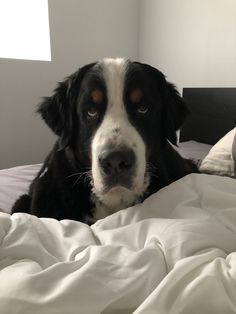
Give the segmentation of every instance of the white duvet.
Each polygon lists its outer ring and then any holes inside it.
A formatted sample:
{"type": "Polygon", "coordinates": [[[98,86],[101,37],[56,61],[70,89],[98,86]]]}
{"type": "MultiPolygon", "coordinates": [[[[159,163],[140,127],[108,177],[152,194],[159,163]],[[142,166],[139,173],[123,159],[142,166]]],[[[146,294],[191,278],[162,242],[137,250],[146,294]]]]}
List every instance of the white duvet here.
{"type": "Polygon", "coordinates": [[[206,313],[223,314],[236,313],[236,183],[234,179],[213,176],[192,174],[174,183],[148,198],[144,203],[119,212],[99,221],[91,227],[81,223],[67,220],[59,222],[52,219],[41,219],[25,214],[14,214],[12,217],[4,213],[0,213],[0,314],[78,314],[119,313],[202,314],[206,313]]]}

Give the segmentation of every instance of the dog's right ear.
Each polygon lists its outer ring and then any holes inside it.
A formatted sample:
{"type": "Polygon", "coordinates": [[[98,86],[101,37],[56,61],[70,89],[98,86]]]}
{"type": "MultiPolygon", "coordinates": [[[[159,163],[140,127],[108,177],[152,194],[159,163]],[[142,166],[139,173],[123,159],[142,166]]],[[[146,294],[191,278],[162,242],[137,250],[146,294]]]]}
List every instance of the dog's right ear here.
{"type": "Polygon", "coordinates": [[[54,133],[60,137],[61,143],[63,146],[67,146],[69,144],[72,137],[73,131],[76,106],[75,107],[78,97],[81,83],[84,76],[89,69],[92,68],[95,63],[93,63],[83,67],[64,80],[63,82],[59,83],[57,87],[54,91],[54,94],[50,97],[45,97],[42,103],[38,107],[37,111],[41,116],[48,126],[52,129],[54,133]]]}

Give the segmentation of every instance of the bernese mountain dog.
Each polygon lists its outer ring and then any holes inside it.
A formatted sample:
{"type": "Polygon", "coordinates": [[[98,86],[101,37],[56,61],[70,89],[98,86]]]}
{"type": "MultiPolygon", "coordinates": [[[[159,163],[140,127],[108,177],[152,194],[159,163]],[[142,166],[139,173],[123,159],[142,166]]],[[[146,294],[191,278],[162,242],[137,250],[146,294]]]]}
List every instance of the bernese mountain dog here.
{"type": "Polygon", "coordinates": [[[71,219],[90,224],[115,212],[141,202],[150,195],[174,181],[192,172],[197,172],[196,166],[181,157],[172,146],[177,141],[176,132],[180,127],[188,111],[182,99],[172,84],[166,81],[165,76],[157,69],[149,65],[120,58],[106,58],[99,62],[86,65],[59,84],[51,97],[44,98],[43,102],[38,106],[38,111],[46,123],[58,137],[56,144],[46,159],[41,169],[29,188],[28,194],[23,195],[17,200],[12,209],[12,213],[19,212],[26,212],[41,217],[49,217],[57,219],[71,219]]]}

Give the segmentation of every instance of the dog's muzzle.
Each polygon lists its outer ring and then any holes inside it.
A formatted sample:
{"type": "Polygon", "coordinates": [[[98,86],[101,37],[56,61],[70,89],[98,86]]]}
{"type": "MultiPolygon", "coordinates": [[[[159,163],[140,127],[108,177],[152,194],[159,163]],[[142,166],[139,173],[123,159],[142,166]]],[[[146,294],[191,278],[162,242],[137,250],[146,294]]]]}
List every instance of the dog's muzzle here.
{"type": "Polygon", "coordinates": [[[118,150],[112,150],[110,149],[102,152],[99,156],[99,165],[102,176],[107,189],[108,190],[116,186],[122,186],[128,189],[132,189],[132,181],[135,171],[135,162],[136,162],[134,153],[131,149],[127,148],[123,148],[118,150]]]}

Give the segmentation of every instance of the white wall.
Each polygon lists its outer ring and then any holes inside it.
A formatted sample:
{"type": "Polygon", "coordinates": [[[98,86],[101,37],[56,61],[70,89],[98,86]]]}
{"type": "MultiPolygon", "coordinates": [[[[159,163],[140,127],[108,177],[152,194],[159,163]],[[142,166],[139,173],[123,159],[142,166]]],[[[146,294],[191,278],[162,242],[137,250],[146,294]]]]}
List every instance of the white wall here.
{"type": "Polygon", "coordinates": [[[124,56],[136,59],[138,50],[138,18],[139,11],[138,0],[49,0],[49,8],[52,54],[52,62],[27,61],[8,59],[0,59],[0,169],[18,165],[42,162],[53,145],[55,138],[47,127],[34,112],[41,96],[49,96],[56,83],[75,70],[80,66],[107,56],[124,56]]]}
{"type": "Polygon", "coordinates": [[[152,64],[164,72],[169,80],[175,83],[180,90],[185,86],[236,86],[236,0],[93,0],[49,0],[49,7],[52,55],[52,62],[24,61],[20,60],[0,59],[0,169],[17,165],[41,162],[53,145],[55,138],[47,127],[34,112],[41,96],[49,96],[56,83],[82,65],[106,56],[123,56],[128,57],[152,64]]]}
{"type": "Polygon", "coordinates": [[[206,86],[211,87],[236,87],[236,0],[160,0],[141,0],[141,10],[139,49],[139,60],[153,64],[165,73],[168,79],[176,84],[180,91],[185,87],[202,87],[206,86]]]}

